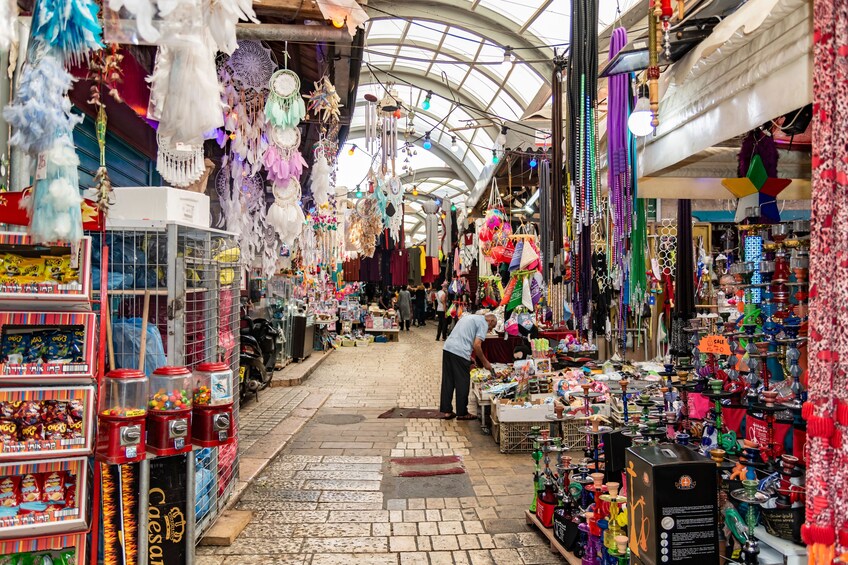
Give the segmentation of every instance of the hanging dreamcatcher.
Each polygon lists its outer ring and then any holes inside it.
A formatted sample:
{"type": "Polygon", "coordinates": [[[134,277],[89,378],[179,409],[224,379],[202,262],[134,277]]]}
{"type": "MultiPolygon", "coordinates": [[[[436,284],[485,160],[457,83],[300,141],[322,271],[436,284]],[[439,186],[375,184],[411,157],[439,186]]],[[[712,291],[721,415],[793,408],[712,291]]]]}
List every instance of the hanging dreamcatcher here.
{"type": "Polygon", "coordinates": [[[319,143],[319,145],[315,152],[315,158],[314,167],[312,171],[310,188],[312,193],[314,203],[319,210],[328,208],[330,204],[331,172],[330,168],[323,145],[319,143]]]}
{"type": "Polygon", "coordinates": [[[387,226],[391,236],[394,241],[400,243],[400,229],[403,222],[403,187],[399,178],[393,175],[385,184],[386,194],[386,215],[388,219],[387,226]]]}
{"type": "Polygon", "coordinates": [[[156,168],[166,182],[175,187],[185,188],[200,179],[206,170],[202,145],[182,144],[172,144],[170,140],[163,137],[157,133],[157,155],[156,168]]]}
{"type": "Polygon", "coordinates": [[[299,150],[301,142],[301,133],[298,127],[288,128],[269,127],[268,134],[269,145],[265,154],[264,161],[269,180],[276,182],[282,182],[290,178],[299,179],[307,165],[299,150]]]}
{"type": "Polygon", "coordinates": [[[301,197],[301,187],[297,179],[291,177],[280,183],[275,183],[272,188],[275,200],[269,209],[266,218],[268,225],[274,228],[281,242],[289,248],[293,247],[295,241],[301,234],[304,222],[304,215],[298,203],[301,197]]]}
{"type": "Polygon", "coordinates": [[[219,135],[218,142],[222,148],[229,142],[229,151],[231,155],[236,155],[250,164],[250,174],[258,173],[263,163],[263,158],[268,146],[268,142],[265,135],[265,121],[264,109],[270,78],[276,66],[271,56],[271,51],[263,46],[259,41],[239,41],[239,47],[228,57],[221,59],[218,66],[218,76],[223,88],[222,101],[228,109],[225,116],[224,132],[219,135]]]}
{"type": "Polygon", "coordinates": [[[362,198],[356,203],[355,211],[358,217],[360,226],[360,242],[361,254],[366,257],[373,257],[376,247],[377,239],[383,229],[383,225],[378,204],[374,198],[362,198]]]}
{"type": "Polygon", "coordinates": [[[265,107],[265,114],[268,121],[271,125],[282,128],[293,128],[305,117],[306,111],[305,104],[300,92],[301,83],[297,74],[288,69],[280,69],[271,76],[269,83],[270,90],[265,107]]]}

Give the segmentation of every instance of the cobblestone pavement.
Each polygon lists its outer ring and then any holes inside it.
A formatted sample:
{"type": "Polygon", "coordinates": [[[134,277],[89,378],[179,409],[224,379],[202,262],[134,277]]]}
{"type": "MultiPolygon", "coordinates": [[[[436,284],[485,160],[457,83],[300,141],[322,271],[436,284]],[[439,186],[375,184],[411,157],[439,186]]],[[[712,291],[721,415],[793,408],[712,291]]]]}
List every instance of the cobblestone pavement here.
{"type": "Polygon", "coordinates": [[[260,392],[258,402],[251,399],[240,407],[239,446],[240,455],[246,452],[271,430],[287,418],[303,399],[309,395],[308,391],[301,387],[279,388],[270,388],[260,392]]]}
{"type": "Polygon", "coordinates": [[[416,419],[378,419],[378,415],[394,407],[437,407],[440,380],[441,344],[434,341],[435,326],[401,334],[400,343],[374,344],[365,348],[342,348],[332,354],[301,387],[289,389],[329,395],[327,401],[276,457],[247,487],[237,507],[255,512],[250,524],[230,547],[198,547],[197,565],[274,564],[348,565],[353,564],[437,565],[446,564],[495,564],[510,565],[564,563],[563,559],[550,552],[546,539],[525,525],[523,514],[532,497],[532,462],[528,454],[501,455],[491,437],[481,434],[479,423],[416,419]],[[393,456],[460,455],[468,474],[445,477],[403,479],[393,476],[389,459],[393,456]]]}

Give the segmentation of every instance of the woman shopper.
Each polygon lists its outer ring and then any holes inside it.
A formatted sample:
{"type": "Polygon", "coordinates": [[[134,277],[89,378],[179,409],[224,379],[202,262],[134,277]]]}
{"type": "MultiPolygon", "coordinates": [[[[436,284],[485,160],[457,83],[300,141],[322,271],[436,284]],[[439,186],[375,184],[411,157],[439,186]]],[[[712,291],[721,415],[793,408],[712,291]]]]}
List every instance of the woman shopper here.
{"type": "Polygon", "coordinates": [[[441,289],[436,295],[436,304],[437,332],[436,341],[443,339],[447,339],[447,325],[448,321],[446,317],[447,303],[448,294],[447,291],[448,283],[443,281],[441,289]]]}
{"type": "Polygon", "coordinates": [[[426,306],[427,293],[422,283],[417,287],[414,294],[414,311],[415,319],[414,317],[415,324],[419,327],[424,327],[426,324],[425,320],[426,306]]]}
{"type": "Polygon", "coordinates": [[[400,329],[405,329],[406,331],[410,331],[411,319],[411,295],[408,287],[403,287],[399,292],[397,301],[397,305],[400,316],[400,329]]]}

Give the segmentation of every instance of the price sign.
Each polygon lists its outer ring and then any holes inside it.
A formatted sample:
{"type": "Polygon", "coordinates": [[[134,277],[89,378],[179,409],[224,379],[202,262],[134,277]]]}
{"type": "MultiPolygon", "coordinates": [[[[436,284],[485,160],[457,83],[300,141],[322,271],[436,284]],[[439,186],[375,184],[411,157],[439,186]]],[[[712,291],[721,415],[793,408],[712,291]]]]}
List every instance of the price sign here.
{"type": "Polygon", "coordinates": [[[698,347],[700,352],[706,354],[729,355],[731,353],[729,345],[725,337],[718,335],[708,335],[701,339],[698,347]]]}

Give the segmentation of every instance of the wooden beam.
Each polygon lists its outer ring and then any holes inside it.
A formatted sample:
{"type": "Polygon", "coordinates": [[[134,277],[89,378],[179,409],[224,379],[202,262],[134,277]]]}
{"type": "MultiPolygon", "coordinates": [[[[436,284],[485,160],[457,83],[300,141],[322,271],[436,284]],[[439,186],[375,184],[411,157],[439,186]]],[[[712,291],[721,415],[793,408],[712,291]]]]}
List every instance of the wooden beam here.
{"type": "MultiPolygon", "coordinates": [[[[694,199],[717,200],[735,198],[721,183],[722,179],[718,178],[661,177],[643,177],[638,180],[638,197],[643,198],[694,199]]],[[[811,196],[811,183],[809,179],[792,179],[792,183],[776,198],[780,200],[809,200],[811,196]]]]}
{"type": "Polygon", "coordinates": [[[297,17],[297,19],[308,19],[323,20],[325,19],[318,6],[316,0],[254,0],[253,5],[255,12],[259,15],[271,15],[281,17],[297,17]]]}

